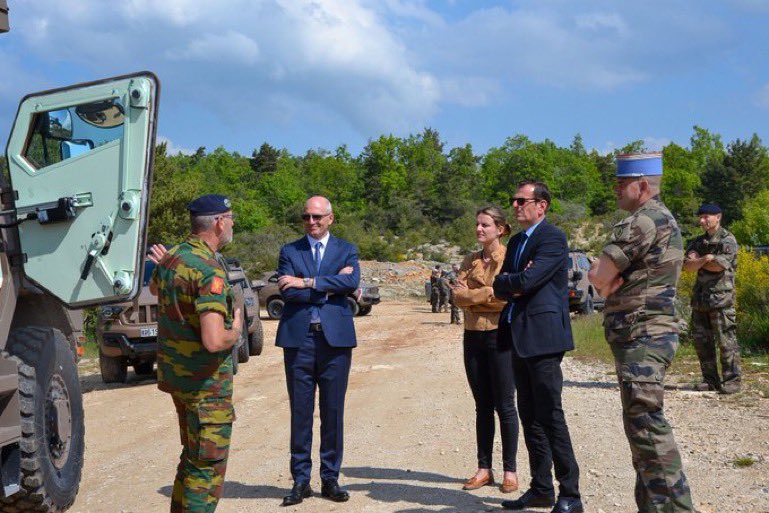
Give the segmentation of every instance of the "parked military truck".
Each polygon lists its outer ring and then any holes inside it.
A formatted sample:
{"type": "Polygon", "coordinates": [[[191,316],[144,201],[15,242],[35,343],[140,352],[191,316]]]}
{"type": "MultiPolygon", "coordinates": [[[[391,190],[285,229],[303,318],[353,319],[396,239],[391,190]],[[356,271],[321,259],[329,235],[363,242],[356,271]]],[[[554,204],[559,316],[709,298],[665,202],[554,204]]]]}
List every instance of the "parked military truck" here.
{"type": "MultiPolygon", "coordinates": [[[[84,449],[84,424],[82,398],[71,344],[66,341],[72,329],[65,309],[129,300],[140,291],[155,135],[159,82],[153,74],[145,72],[28,95],[21,100],[6,148],[7,173],[0,175],[0,477],[2,488],[0,511],[63,512],[74,502],[80,483],[84,449]]],[[[7,3],[0,0],[0,32],[8,30],[7,3]]]]}

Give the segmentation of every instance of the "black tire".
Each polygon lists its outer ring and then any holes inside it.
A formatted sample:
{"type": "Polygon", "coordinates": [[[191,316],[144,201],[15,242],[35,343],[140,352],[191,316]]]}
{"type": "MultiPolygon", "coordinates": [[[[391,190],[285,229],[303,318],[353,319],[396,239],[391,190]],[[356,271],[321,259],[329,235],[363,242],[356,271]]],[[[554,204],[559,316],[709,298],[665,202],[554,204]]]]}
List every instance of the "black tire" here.
{"type": "Polygon", "coordinates": [[[272,298],[268,300],[266,307],[267,313],[270,319],[280,319],[284,308],[284,302],[282,298],[272,298]]]}
{"type": "Polygon", "coordinates": [[[261,321],[258,316],[253,321],[256,325],[256,327],[252,334],[250,332],[248,340],[249,352],[251,356],[258,356],[262,353],[263,347],[263,330],[262,326],[261,321]]]}
{"type": "Polygon", "coordinates": [[[140,376],[147,376],[153,374],[154,370],[154,361],[150,360],[151,361],[144,361],[134,364],[133,368],[136,374],[140,376]]]}
{"type": "Polygon", "coordinates": [[[580,313],[587,315],[594,313],[595,309],[594,308],[593,298],[592,295],[588,294],[585,300],[580,307],[580,313]]]}
{"type": "Polygon", "coordinates": [[[231,350],[232,362],[233,371],[233,375],[236,375],[238,371],[239,366],[238,357],[238,350],[237,346],[233,346],[231,350]]]}
{"type": "Polygon", "coordinates": [[[123,356],[115,357],[111,357],[104,355],[100,350],[99,355],[99,362],[102,379],[104,383],[125,383],[127,380],[127,369],[128,365],[127,358],[123,356]]]}
{"type": "Polygon", "coordinates": [[[237,356],[238,363],[245,363],[249,361],[250,357],[249,343],[248,336],[248,325],[246,320],[244,320],[240,339],[238,343],[237,356]]]}
{"type": "Polygon", "coordinates": [[[366,306],[361,306],[359,309],[359,314],[357,315],[363,316],[367,315],[372,311],[372,307],[373,306],[370,305],[366,306]]]}
{"type": "Polygon", "coordinates": [[[62,512],[72,505],[78,492],[82,471],[84,447],[84,418],[82,400],[74,355],[61,331],[46,327],[26,327],[12,331],[7,343],[7,350],[18,364],[21,426],[20,454],[21,458],[20,491],[2,501],[2,511],[35,511],[62,512]],[[66,423],[59,427],[59,421],[66,423]]]}
{"type": "Polygon", "coordinates": [[[354,316],[358,315],[359,310],[359,306],[357,302],[354,298],[348,296],[346,299],[349,306],[351,309],[353,317],[354,316]]]}

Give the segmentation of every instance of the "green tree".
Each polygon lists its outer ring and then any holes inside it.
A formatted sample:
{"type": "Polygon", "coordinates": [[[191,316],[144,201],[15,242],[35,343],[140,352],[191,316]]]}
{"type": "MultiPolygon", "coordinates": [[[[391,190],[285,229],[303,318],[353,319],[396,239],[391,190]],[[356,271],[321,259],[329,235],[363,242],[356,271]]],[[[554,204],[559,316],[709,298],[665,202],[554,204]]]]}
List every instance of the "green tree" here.
{"type": "Polygon", "coordinates": [[[742,210],[742,219],[733,223],[730,227],[739,243],[751,246],[765,245],[769,245],[769,207],[769,188],[760,192],[752,198],[748,199],[744,204],[742,210]]]}
{"type": "Polygon", "coordinates": [[[276,171],[277,167],[277,163],[280,156],[281,152],[266,142],[264,142],[260,147],[258,151],[254,149],[250,163],[251,167],[256,174],[265,173],[271,173],[276,171]]]}

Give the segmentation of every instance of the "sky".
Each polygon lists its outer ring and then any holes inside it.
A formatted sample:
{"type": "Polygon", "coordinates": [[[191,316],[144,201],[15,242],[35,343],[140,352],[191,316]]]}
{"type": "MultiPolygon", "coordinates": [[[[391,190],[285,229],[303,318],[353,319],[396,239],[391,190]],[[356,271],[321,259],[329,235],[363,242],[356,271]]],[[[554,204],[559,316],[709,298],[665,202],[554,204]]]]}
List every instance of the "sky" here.
{"type": "Polygon", "coordinates": [[[687,147],[695,125],[721,135],[725,143],[757,135],[769,144],[769,0],[649,0],[642,2],[607,0],[161,0],[9,0],[11,32],[0,36],[0,141],[5,143],[20,99],[27,93],[144,70],[154,71],[162,83],[158,138],[167,142],[170,152],[192,152],[203,145],[209,152],[218,147],[248,155],[265,142],[299,156],[311,149],[334,150],[343,144],[356,156],[370,140],[391,134],[402,137],[422,132],[426,126],[438,131],[447,149],[468,144],[479,154],[517,134],[567,147],[579,132],[586,147],[605,154],[634,140],[644,140],[649,151],[673,142],[687,147]]]}

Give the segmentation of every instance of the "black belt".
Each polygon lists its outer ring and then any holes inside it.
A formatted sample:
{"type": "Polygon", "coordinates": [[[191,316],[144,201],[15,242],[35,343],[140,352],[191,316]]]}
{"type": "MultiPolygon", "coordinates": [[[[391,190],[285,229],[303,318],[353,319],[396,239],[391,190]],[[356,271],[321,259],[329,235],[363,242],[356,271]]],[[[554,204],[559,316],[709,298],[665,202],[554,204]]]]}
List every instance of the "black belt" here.
{"type": "Polygon", "coordinates": [[[321,332],[323,331],[321,323],[310,323],[309,327],[309,331],[312,332],[321,332]]]}

